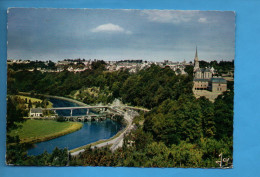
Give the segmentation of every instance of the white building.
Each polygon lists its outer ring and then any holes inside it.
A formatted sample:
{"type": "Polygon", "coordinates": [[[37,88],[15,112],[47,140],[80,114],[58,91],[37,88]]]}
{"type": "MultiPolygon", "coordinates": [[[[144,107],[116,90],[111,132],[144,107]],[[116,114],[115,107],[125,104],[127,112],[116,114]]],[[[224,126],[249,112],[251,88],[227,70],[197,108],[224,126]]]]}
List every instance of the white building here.
{"type": "Polygon", "coordinates": [[[32,108],[31,110],[30,108],[29,116],[32,117],[42,117],[43,116],[43,112],[41,108],[32,108]]]}

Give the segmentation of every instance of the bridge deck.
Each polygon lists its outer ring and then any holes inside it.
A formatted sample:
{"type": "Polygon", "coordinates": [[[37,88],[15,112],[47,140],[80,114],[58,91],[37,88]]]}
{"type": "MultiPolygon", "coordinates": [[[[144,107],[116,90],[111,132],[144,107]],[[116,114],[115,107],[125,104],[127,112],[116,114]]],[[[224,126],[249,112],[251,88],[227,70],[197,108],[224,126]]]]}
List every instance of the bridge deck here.
{"type": "Polygon", "coordinates": [[[60,107],[46,108],[42,108],[42,110],[66,110],[81,109],[88,109],[103,108],[110,108],[110,106],[79,106],[77,107],[60,107]]]}

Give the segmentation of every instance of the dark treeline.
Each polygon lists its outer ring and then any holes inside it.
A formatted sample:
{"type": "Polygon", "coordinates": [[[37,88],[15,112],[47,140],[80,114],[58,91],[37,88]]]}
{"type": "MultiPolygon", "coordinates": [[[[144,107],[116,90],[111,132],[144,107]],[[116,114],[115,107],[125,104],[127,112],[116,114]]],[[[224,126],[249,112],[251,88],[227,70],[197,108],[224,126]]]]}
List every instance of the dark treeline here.
{"type": "Polygon", "coordinates": [[[224,74],[226,74],[231,71],[232,72],[234,72],[234,60],[230,61],[220,61],[218,62],[214,60],[215,61],[207,62],[202,60],[198,62],[200,63],[199,64],[201,68],[212,67],[217,70],[217,71],[219,75],[224,74]]]}
{"type": "MultiPolygon", "coordinates": [[[[8,94],[15,94],[18,92],[33,92],[45,94],[65,96],[71,96],[75,91],[79,91],[83,98],[79,99],[89,103],[97,103],[92,99],[82,93],[88,88],[98,88],[99,92],[105,95],[101,100],[106,103],[111,102],[116,98],[120,99],[125,103],[135,106],[142,106],[151,109],[150,113],[142,114],[134,119],[137,129],[129,134],[124,139],[124,146],[112,153],[108,148],[98,149],[93,149],[87,148],[85,152],[78,156],[70,159],[70,165],[111,166],[133,166],[156,167],[218,167],[217,161],[221,152],[225,158],[230,158],[229,163],[232,163],[233,141],[233,90],[224,93],[217,98],[214,103],[203,97],[199,99],[195,98],[192,92],[193,66],[186,67],[187,76],[181,75],[177,75],[169,68],[162,68],[155,65],[131,75],[128,71],[123,71],[109,72],[105,71],[105,62],[99,61],[92,64],[92,70],[87,70],[80,73],[72,73],[65,71],[58,73],[42,73],[38,71],[31,72],[25,71],[13,71],[10,67],[8,70],[8,94]]],[[[228,162],[223,164],[228,166],[228,162]]]]}
{"type": "Polygon", "coordinates": [[[124,63],[122,62],[131,63],[142,63],[144,61],[142,60],[121,60],[117,62],[120,63],[124,63]]]}
{"type": "Polygon", "coordinates": [[[188,77],[180,75],[177,76],[170,68],[160,68],[159,66],[153,65],[151,67],[136,74],[130,74],[126,71],[108,72],[104,71],[105,67],[105,63],[97,62],[92,64],[93,70],[89,70],[79,73],[74,73],[66,71],[55,73],[43,73],[39,71],[20,71],[16,72],[10,69],[8,71],[8,90],[9,94],[16,94],[18,91],[23,92],[33,92],[45,94],[64,96],[70,95],[73,91],[85,88],[99,87],[101,91],[107,89],[113,94],[108,96],[104,102],[110,102],[114,100],[114,98],[121,98],[123,102],[138,106],[143,106],[148,108],[152,108],[166,99],[177,99],[182,94],[191,94],[192,82],[191,77],[188,77]]]}
{"type": "Polygon", "coordinates": [[[40,68],[51,69],[57,69],[57,67],[56,67],[54,62],[50,61],[48,61],[48,64],[44,64],[46,63],[42,61],[30,61],[30,63],[22,63],[16,64],[18,63],[13,63],[12,65],[8,65],[8,69],[9,68],[16,71],[19,70],[34,69],[40,68]]]}
{"type": "Polygon", "coordinates": [[[25,144],[9,144],[7,148],[6,157],[6,163],[8,164],[24,166],[65,166],[69,165],[69,153],[67,149],[65,148],[63,149],[55,148],[51,154],[46,151],[40,155],[34,156],[28,156],[26,150],[32,146],[33,145],[24,143],[25,144]]]}

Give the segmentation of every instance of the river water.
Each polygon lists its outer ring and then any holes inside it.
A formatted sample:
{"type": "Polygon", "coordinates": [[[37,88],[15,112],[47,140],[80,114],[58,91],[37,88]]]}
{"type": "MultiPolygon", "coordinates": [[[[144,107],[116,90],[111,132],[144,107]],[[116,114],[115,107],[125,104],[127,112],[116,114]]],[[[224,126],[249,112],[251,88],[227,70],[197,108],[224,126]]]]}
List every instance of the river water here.
{"type": "MultiPolygon", "coordinates": [[[[103,139],[108,139],[113,136],[119,131],[123,128],[121,124],[117,122],[113,121],[109,119],[106,119],[106,120],[98,122],[87,122],[83,123],[83,127],[79,130],[75,132],[56,138],[51,140],[38,143],[35,144],[34,147],[28,150],[28,155],[38,155],[44,152],[45,150],[50,153],[54,150],[55,147],[62,148],[68,148],[69,150],[103,139]]],[[[79,106],[78,104],[71,102],[59,99],[50,98],[50,100],[53,104],[53,107],[68,107],[79,106]]],[[[73,115],[77,116],[80,115],[86,115],[86,110],[73,110],[73,115]]],[[[70,110],[61,110],[57,111],[58,114],[63,116],[70,115],[70,110]]],[[[96,112],[94,112],[90,110],[90,112],[94,113],[96,112]]]]}

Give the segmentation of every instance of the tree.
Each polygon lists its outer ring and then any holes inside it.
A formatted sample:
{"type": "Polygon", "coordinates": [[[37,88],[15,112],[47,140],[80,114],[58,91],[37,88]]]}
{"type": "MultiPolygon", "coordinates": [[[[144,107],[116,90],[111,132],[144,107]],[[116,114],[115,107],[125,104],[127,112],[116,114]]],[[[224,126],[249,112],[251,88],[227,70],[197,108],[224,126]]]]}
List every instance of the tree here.
{"type": "Polygon", "coordinates": [[[233,136],[233,102],[234,92],[232,91],[228,92],[225,92],[221,95],[218,96],[214,103],[215,108],[214,112],[215,112],[214,118],[216,130],[216,135],[214,136],[218,139],[221,139],[231,137],[233,136]]]}
{"type": "Polygon", "coordinates": [[[29,99],[28,108],[32,108],[32,104],[31,99],[29,99]]]}
{"type": "Polygon", "coordinates": [[[146,148],[148,144],[152,143],[153,139],[152,134],[148,132],[145,132],[140,128],[136,130],[133,134],[134,138],[133,139],[135,146],[136,150],[139,151],[144,151],[146,148]]]}
{"type": "Polygon", "coordinates": [[[214,119],[214,104],[204,97],[200,97],[198,100],[201,108],[202,116],[202,126],[203,136],[209,138],[209,137],[213,137],[215,135],[216,131],[214,119]]]}
{"type": "Polygon", "coordinates": [[[57,116],[59,117],[55,120],[58,122],[64,122],[65,120],[66,119],[62,116],[57,116]]]}
{"type": "Polygon", "coordinates": [[[106,64],[103,60],[99,60],[95,62],[92,62],[91,67],[94,71],[95,70],[104,71],[105,69],[106,64]]]}
{"type": "Polygon", "coordinates": [[[48,64],[48,68],[51,69],[56,69],[55,63],[50,60],[49,60],[48,64]]]}
{"type": "Polygon", "coordinates": [[[182,95],[178,100],[174,101],[169,99],[165,101],[157,108],[151,111],[145,118],[144,126],[144,130],[152,133],[156,141],[163,141],[166,145],[170,146],[172,144],[178,144],[180,140],[185,140],[185,141],[194,143],[196,141],[202,136],[202,115],[200,106],[197,102],[194,97],[187,95],[182,95]]]}
{"type": "Polygon", "coordinates": [[[21,122],[23,121],[22,110],[18,109],[17,108],[17,103],[9,96],[7,99],[7,132],[9,132],[13,129],[17,128],[16,122],[17,124],[17,122],[21,122]]]}

